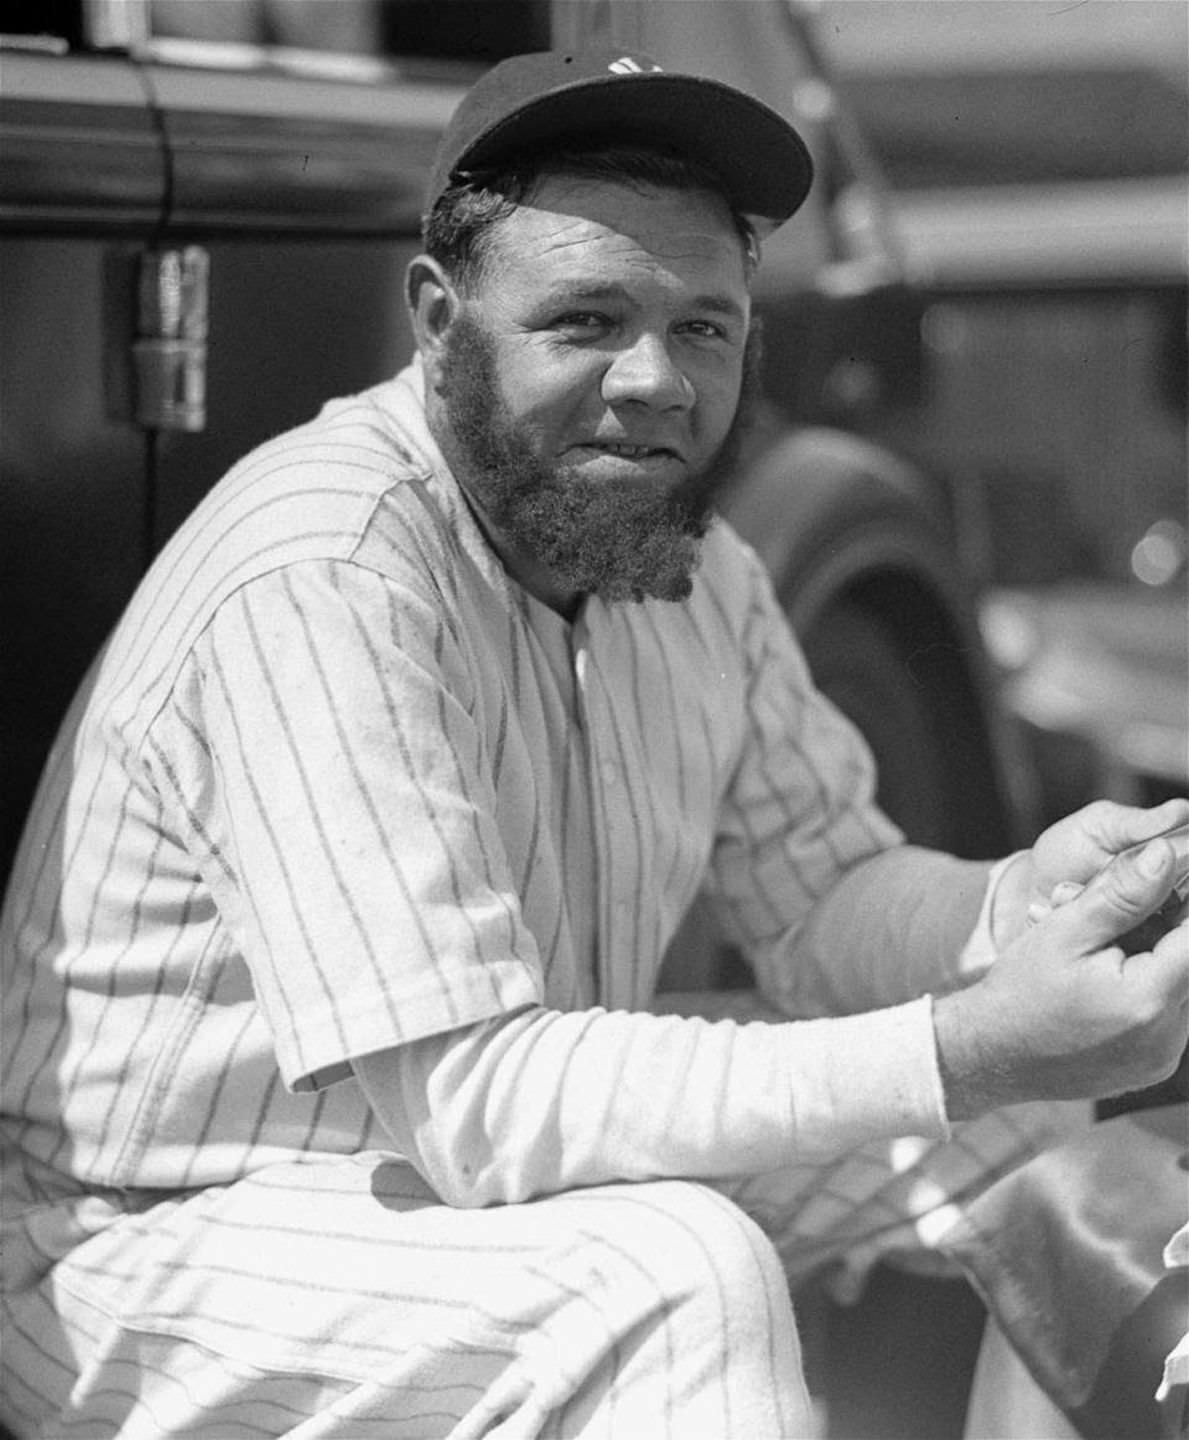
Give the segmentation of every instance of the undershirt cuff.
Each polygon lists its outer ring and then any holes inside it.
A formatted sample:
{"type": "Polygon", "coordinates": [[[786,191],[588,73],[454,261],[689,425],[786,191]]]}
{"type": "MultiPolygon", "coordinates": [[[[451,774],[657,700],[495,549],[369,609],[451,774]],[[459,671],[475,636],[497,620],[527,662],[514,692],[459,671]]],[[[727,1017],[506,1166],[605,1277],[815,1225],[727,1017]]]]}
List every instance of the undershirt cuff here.
{"type": "Polygon", "coordinates": [[[799,1022],[795,1027],[799,1052],[804,1057],[813,1031],[822,1048],[818,1059],[825,1082],[820,1088],[810,1086],[794,1095],[794,1105],[821,1100],[829,1110],[818,1117],[801,1110],[795,1128],[799,1136],[826,1136],[835,1154],[879,1136],[912,1135],[947,1138],[950,1134],[935,1038],[930,994],[909,1002],[875,1012],[821,1021],[799,1022]]]}
{"type": "Polygon", "coordinates": [[[995,901],[1001,881],[1008,868],[1027,851],[1020,850],[995,863],[989,872],[981,908],[974,928],[960,954],[958,962],[958,974],[965,979],[975,979],[988,969],[997,956],[997,949],[992,939],[991,922],[995,901]]]}

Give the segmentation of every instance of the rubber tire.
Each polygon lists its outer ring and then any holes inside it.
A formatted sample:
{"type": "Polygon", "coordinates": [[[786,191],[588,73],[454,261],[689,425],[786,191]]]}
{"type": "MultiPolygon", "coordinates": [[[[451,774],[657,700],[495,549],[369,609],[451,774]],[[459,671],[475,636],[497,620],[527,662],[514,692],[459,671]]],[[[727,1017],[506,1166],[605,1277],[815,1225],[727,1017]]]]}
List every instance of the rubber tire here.
{"type": "Polygon", "coordinates": [[[832,604],[817,619],[801,640],[817,685],[861,730],[874,754],[879,778],[877,795],[881,805],[914,843],[945,848],[952,843],[954,829],[961,825],[963,810],[945,754],[945,738],[938,724],[938,703],[912,667],[912,658],[892,630],[872,610],[845,601],[832,604]]]}

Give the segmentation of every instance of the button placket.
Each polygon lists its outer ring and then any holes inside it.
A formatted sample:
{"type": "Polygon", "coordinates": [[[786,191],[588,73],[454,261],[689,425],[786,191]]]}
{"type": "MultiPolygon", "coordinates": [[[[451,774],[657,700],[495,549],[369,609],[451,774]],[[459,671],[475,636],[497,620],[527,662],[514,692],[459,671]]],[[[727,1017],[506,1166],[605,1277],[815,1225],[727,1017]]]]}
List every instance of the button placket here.
{"type": "MultiPolygon", "coordinates": [[[[587,664],[588,744],[594,782],[592,800],[596,823],[596,846],[600,894],[599,971],[604,1002],[617,1008],[635,1008],[639,1003],[638,978],[647,968],[647,957],[638,952],[643,940],[641,925],[647,923],[638,910],[651,885],[646,840],[639,827],[647,824],[646,798],[630,770],[626,770],[617,728],[613,687],[605,681],[593,648],[587,664]]],[[[618,723],[629,724],[628,714],[622,714],[618,723]]]]}
{"type": "Polygon", "coordinates": [[[621,775],[617,760],[606,752],[607,737],[611,732],[608,718],[606,693],[585,636],[580,639],[576,633],[575,675],[585,719],[584,736],[589,776],[596,876],[596,904],[597,922],[595,939],[598,998],[600,1003],[614,1005],[617,977],[613,958],[624,934],[621,909],[615,905],[614,858],[610,841],[611,825],[607,803],[616,799],[621,775]]]}

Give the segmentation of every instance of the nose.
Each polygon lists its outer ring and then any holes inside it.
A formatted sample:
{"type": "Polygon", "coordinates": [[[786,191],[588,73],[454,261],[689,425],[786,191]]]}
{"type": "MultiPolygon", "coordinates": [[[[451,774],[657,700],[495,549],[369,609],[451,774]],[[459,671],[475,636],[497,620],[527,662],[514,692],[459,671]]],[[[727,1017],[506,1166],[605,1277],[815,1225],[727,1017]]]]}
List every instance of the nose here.
{"type": "Polygon", "coordinates": [[[603,399],[609,405],[636,402],[658,409],[690,409],[697,395],[691,381],[675,363],[667,345],[662,337],[650,333],[640,335],[632,344],[617,351],[605,373],[602,386],[603,399]]]}

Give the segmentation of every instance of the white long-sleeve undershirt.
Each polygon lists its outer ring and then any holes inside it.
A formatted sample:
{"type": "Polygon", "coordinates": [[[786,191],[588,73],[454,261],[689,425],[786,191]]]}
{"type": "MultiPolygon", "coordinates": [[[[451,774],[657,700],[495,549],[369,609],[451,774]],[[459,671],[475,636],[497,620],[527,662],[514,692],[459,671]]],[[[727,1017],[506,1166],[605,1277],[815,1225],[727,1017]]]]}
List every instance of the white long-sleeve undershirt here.
{"type": "MultiPolygon", "coordinates": [[[[801,1161],[824,1161],[879,1135],[946,1136],[948,1127],[927,986],[946,989],[973,981],[993,960],[992,913],[996,891],[1010,859],[989,867],[910,848],[879,855],[858,868],[821,902],[802,940],[820,969],[836,974],[841,988],[831,1001],[842,1010],[868,1001],[865,1013],[786,1021],[707,1020],[678,1003],[679,1014],[610,1012],[601,1008],[564,1013],[535,1006],[356,1059],[354,1073],[395,1145],[447,1202],[461,1207],[514,1202],[544,1194],[623,1179],[741,1177],[801,1161]]],[[[770,1000],[742,1006],[744,1016],[783,1000],[777,986],[770,1000]]]]}
{"type": "Polygon", "coordinates": [[[464,1207],[523,1201],[533,1196],[618,1180],[737,1176],[830,1157],[881,1134],[945,1135],[948,1126],[936,1066],[930,998],[926,997],[888,1009],[839,1019],[742,1024],[691,1017],[591,1010],[565,1013],[534,1007],[355,1060],[355,1074],[397,1148],[448,1203],[464,1207]]]}

